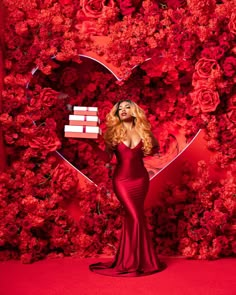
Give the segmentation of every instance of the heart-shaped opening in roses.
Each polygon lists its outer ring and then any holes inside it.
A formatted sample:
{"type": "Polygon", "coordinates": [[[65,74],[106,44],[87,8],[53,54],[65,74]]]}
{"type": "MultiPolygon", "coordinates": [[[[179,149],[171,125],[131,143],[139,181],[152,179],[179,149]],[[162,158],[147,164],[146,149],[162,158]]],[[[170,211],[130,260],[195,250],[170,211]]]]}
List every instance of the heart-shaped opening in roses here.
{"type": "MultiPolygon", "coordinates": [[[[145,158],[145,165],[149,173],[151,180],[156,175],[183,151],[197,132],[196,130],[186,130],[186,121],[181,118],[178,122],[178,114],[175,114],[175,120],[173,120],[173,115],[175,111],[174,105],[176,100],[175,95],[179,94],[179,90],[174,89],[171,85],[166,85],[162,78],[148,77],[145,71],[138,66],[133,71],[128,80],[118,83],[116,78],[109,70],[99,63],[86,57],[81,57],[80,63],[71,61],[69,62],[59,62],[55,58],[50,61],[50,65],[53,69],[49,75],[43,73],[37,69],[32,70],[32,77],[27,86],[27,96],[29,100],[29,108],[32,118],[36,125],[47,124],[56,129],[57,136],[61,142],[61,147],[57,152],[76,168],[85,175],[94,183],[98,185],[104,181],[104,173],[108,174],[110,178],[112,174],[111,168],[116,164],[114,158],[108,170],[104,164],[94,153],[90,146],[81,140],[64,137],[64,126],[68,124],[69,114],[72,114],[72,108],[74,105],[83,106],[96,106],[99,110],[99,117],[101,121],[101,129],[105,131],[105,117],[115,103],[122,99],[130,99],[134,101],[145,110],[147,116],[152,126],[153,132],[160,144],[160,155],[145,158]]],[[[100,139],[99,145],[104,149],[104,142],[100,139]]]]}

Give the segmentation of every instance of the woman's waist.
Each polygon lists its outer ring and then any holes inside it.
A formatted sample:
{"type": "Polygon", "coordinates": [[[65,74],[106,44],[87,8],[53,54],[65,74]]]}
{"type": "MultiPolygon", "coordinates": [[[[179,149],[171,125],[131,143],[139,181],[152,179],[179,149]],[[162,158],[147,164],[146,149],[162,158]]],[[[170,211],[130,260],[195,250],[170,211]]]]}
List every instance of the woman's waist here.
{"type": "Polygon", "coordinates": [[[114,177],[115,175],[117,176],[132,177],[138,178],[141,177],[145,177],[148,173],[144,165],[135,166],[135,167],[130,166],[130,167],[119,165],[117,165],[114,170],[114,177]]]}
{"type": "Polygon", "coordinates": [[[114,169],[120,169],[120,170],[124,169],[130,171],[130,172],[140,170],[144,170],[146,169],[143,161],[123,161],[121,162],[116,164],[116,168],[114,169]]]}

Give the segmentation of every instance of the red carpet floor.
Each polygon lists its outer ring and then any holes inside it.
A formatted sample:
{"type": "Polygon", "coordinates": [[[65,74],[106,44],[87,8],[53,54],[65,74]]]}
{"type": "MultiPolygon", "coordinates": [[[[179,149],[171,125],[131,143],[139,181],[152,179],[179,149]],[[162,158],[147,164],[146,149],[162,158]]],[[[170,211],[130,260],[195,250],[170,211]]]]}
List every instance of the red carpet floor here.
{"type": "Polygon", "coordinates": [[[28,265],[22,264],[18,261],[14,261],[0,262],[0,295],[91,295],[89,294],[98,295],[122,295],[131,294],[140,295],[144,294],[151,295],[229,295],[236,295],[236,259],[230,258],[213,261],[203,261],[189,260],[182,258],[168,258],[161,259],[169,265],[163,272],[148,276],[136,278],[122,278],[102,276],[89,271],[88,267],[90,263],[108,260],[106,259],[83,259],[75,258],[53,259],[48,259],[36,262],[28,265]]]}

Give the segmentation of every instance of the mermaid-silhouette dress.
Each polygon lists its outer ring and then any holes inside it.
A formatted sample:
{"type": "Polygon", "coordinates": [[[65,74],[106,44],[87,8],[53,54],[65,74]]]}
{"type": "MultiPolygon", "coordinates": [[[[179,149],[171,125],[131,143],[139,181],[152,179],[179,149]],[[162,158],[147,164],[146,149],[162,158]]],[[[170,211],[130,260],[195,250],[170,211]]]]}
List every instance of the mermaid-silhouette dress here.
{"type": "Polygon", "coordinates": [[[113,186],[116,196],[123,206],[125,212],[123,224],[121,232],[120,240],[117,252],[113,261],[109,262],[100,262],[89,266],[90,270],[97,273],[110,276],[141,276],[154,273],[163,269],[163,265],[159,260],[156,254],[145,223],[144,204],[145,197],[148,191],[149,183],[149,176],[143,162],[142,140],[134,148],[130,148],[122,142],[118,144],[115,150],[115,154],[117,158],[117,164],[113,176],[113,186]]]}

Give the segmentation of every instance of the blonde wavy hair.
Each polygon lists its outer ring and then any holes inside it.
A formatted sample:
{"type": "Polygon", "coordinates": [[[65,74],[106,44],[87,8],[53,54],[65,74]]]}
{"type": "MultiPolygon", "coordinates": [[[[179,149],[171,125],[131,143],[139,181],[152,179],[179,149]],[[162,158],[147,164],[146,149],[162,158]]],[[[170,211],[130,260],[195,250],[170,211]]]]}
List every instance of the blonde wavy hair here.
{"type": "Polygon", "coordinates": [[[106,131],[104,135],[104,139],[107,145],[113,150],[116,146],[118,144],[126,139],[127,133],[120,119],[118,114],[119,110],[119,107],[122,102],[129,102],[131,109],[131,113],[134,118],[134,122],[136,130],[141,138],[143,145],[143,150],[145,155],[150,154],[153,146],[152,139],[151,126],[146,117],[144,110],[140,108],[137,104],[130,100],[121,100],[115,104],[111,110],[106,117],[106,131]]]}

